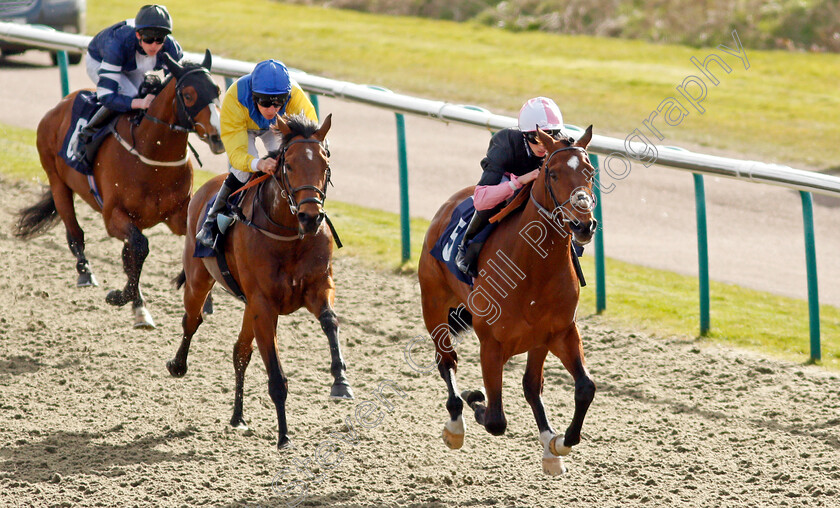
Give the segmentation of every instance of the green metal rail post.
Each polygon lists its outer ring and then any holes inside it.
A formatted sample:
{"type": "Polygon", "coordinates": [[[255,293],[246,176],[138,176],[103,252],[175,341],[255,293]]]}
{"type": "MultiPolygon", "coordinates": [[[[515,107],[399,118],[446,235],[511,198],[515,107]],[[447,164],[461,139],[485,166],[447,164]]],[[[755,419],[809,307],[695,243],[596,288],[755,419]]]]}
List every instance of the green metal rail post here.
{"type": "Polygon", "coordinates": [[[408,170],[404,114],[399,113],[395,113],[396,120],[399,168],[400,202],[400,212],[402,239],[402,262],[409,260],[411,256],[410,239],[409,198],[408,187],[408,170]]]}
{"type": "Polygon", "coordinates": [[[809,311],[810,333],[810,356],[812,361],[821,360],[820,329],[820,316],[817,273],[816,262],[815,241],[812,196],[810,192],[800,191],[800,195],[802,204],[806,259],[809,311]]]}
{"type": "Polygon", "coordinates": [[[66,97],[70,92],[69,88],[68,65],[69,65],[68,60],[67,52],[62,50],[57,52],[57,60],[60,72],[60,77],[62,93],[62,97],[66,97]]]}
{"type": "Polygon", "coordinates": [[[606,285],[604,244],[603,215],[601,202],[600,179],[599,163],[598,156],[594,154],[589,154],[589,159],[596,171],[593,177],[593,193],[596,205],[594,211],[594,216],[597,221],[599,226],[594,239],[595,268],[596,276],[596,313],[601,314],[606,308],[606,285]]]}
{"type": "Polygon", "coordinates": [[[316,113],[316,116],[319,120],[320,118],[319,103],[317,94],[311,93],[309,95],[310,101],[313,105],[316,113]]]}
{"type": "Polygon", "coordinates": [[[705,337],[708,333],[710,328],[710,305],[709,282],[709,271],[708,248],[704,182],[702,174],[693,174],[694,179],[696,210],[697,233],[699,293],[700,305],[700,335],[705,337]]]}

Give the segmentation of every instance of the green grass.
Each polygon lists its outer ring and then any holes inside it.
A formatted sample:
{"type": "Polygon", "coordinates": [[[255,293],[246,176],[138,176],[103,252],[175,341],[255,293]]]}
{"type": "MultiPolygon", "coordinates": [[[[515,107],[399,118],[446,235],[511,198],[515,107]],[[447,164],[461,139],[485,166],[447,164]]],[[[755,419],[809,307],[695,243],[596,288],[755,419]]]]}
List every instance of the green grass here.
{"type": "MultiPolygon", "coordinates": [[[[808,311],[806,302],[720,283],[711,282],[711,333],[707,340],[750,349],[791,361],[803,363],[809,359],[808,311]]],[[[607,280],[607,311],[599,319],[617,328],[646,331],[659,336],[697,337],[699,328],[698,279],[660,270],[655,270],[608,259],[606,268],[607,280]]],[[[411,260],[400,265],[401,256],[400,222],[398,215],[330,200],[327,209],[345,246],[335,252],[339,256],[357,256],[377,268],[403,273],[415,273],[422,243],[429,223],[426,219],[411,219],[411,260]]],[[[0,172],[15,179],[47,183],[37,158],[34,131],[0,125],[0,159],[10,163],[0,167],[0,172]]],[[[825,305],[821,309],[822,341],[822,366],[840,371],[840,309],[825,305]]],[[[587,316],[595,313],[594,263],[591,251],[580,260],[590,285],[582,289],[579,315],[587,316]]],[[[195,171],[195,188],[215,175],[205,171],[195,171]]]]}
{"type": "MultiPolygon", "coordinates": [[[[840,121],[840,98],[835,89],[840,79],[840,55],[747,50],[748,70],[734,57],[715,49],[719,43],[734,47],[732,39],[710,41],[710,49],[613,39],[528,32],[515,33],[472,23],[458,23],[283,4],[267,0],[255,0],[243,3],[184,0],[170,4],[177,38],[188,51],[202,52],[207,45],[217,55],[251,62],[273,57],[311,73],[354,82],[380,85],[402,93],[459,103],[476,104],[504,114],[515,114],[526,99],[538,95],[552,96],[562,108],[566,122],[584,126],[594,123],[596,133],[625,138],[667,97],[681,97],[675,89],[688,76],[701,74],[688,60],[692,55],[701,60],[713,52],[723,57],[733,70],[728,74],[712,65],[721,84],[709,87],[703,115],[689,107],[690,114],[675,128],[658,119],[665,144],[727,153],[745,158],[825,169],[840,158],[840,144],[836,143],[840,121]]],[[[138,3],[125,0],[89,0],[88,7],[89,34],[119,19],[135,15],[138,3]]]]}

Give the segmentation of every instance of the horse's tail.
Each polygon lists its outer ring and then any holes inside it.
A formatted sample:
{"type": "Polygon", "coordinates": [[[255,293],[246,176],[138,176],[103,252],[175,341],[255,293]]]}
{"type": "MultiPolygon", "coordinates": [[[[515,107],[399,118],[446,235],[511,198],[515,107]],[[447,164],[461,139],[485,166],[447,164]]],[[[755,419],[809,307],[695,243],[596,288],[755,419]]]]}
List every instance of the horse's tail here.
{"type": "Polygon", "coordinates": [[[172,282],[176,289],[180,289],[185,284],[186,280],[186,275],[184,270],[182,270],[177,276],[172,279],[172,282]]]}
{"type": "Polygon", "coordinates": [[[29,239],[44,233],[53,227],[60,219],[56,209],[54,199],[50,189],[46,189],[39,202],[32,206],[20,210],[18,214],[18,221],[14,228],[14,236],[23,239],[29,239]]]}

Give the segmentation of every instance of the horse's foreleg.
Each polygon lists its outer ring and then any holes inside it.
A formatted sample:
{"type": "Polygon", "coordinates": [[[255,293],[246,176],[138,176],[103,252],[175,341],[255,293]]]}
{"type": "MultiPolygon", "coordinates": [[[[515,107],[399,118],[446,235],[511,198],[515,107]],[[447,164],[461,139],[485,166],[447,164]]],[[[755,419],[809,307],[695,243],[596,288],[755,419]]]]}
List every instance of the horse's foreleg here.
{"type": "Polygon", "coordinates": [[[448,324],[443,324],[432,330],[433,340],[435,346],[438,369],[441,376],[446,384],[448,393],[446,405],[450,418],[445,424],[442,435],[445,444],[451,449],[460,449],[463,445],[465,434],[465,426],[463,418],[463,402],[459,395],[456,381],[457,363],[457,354],[453,345],[451,330],[448,324]]]}
{"type": "Polygon", "coordinates": [[[523,379],[523,388],[525,397],[532,409],[539,431],[539,437],[544,449],[542,463],[544,472],[552,476],[563,474],[566,470],[559,452],[555,447],[557,437],[554,430],[549,423],[541,396],[544,382],[543,369],[544,362],[548,351],[547,347],[529,351],[526,369],[523,379]]]}
{"type": "Polygon", "coordinates": [[[235,394],[234,409],[230,424],[232,427],[244,430],[248,428],[243,416],[244,380],[246,370],[251,358],[253,350],[254,333],[253,328],[253,319],[246,314],[238,339],[233,348],[233,362],[235,374],[235,394]]]}
{"type": "Polygon", "coordinates": [[[596,392],[596,387],[586,367],[582,347],[582,343],[577,326],[573,325],[565,335],[551,342],[549,347],[552,353],[558,357],[572,376],[575,382],[575,409],[572,421],[564,436],[563,447],[559,447],[557,451],[562,455],[568,454],[570,448],[580,442],[582,425],[586,414],[596,392]]]}
{"type": "Polygon", "coordinates": [[[319,321],[324,332],[328,339],[331,358],[331,373],[334,378],[334,382],[331,388],[330,397],[334,399],[345,399],[349,400],[354,398],[353,392],[346,375],[346,365],[344,361],[339,340],[339,326],[338,319],[332,308],[326,307],[319,316],[319,321]]]}
{"type": "Polygon", "coordinates": [[[265,302],[255,301],[249,297],[249,302],[247,306],[244,319],[252,322],[254,327],[254,333],[260,353],[268,374],[268,388],[269,394],[275,405],[278,422],[278,450],[292,446],[288,433],[285,409],[285,404],[288,392],[288,380],[283,372],[277,353],[276,333],[277,315],[265,302]]]}
{"type": "Polygon", "coordinates": [[[142,268],[149,251],[149,241],[134,224],[126,223],[126,229],[127,233],[125,238],[122,253],[123,267],[127,277],[127,281],[123,290],[113,290],[108,293],[105,300],[111,305],[122,306],[133,301],[132,309],[135,315],[135,328],[154,328],[154,322],[146,309],[144,300],[139,285],[139,281],[142,268]]]}
{"type": "Polygon", "coordinates": [[[50,183],[51,192],[56,211],[62,219],[66,229],[68,246],[76,259],[76,267],[78,275],[77,287],[98,286],[98,283],[93,275],[88,261],[85,255],[85,240],[84,233],[79,224],[76,216],[72,190],[62,181],[55,176],[50,183]]]}
{"type": "Polygon", "coordinates": [[[501,435],[505,432],[507,423],[502,404],[502,389],[503,367],[506,360],[502,355],[499,343],[492,339],[487,339],[481,343],[481,350],[480,354],[483,380],[486,393],[487,406],[483,403],[486,397],[480,392],[472,392],[461,394],[475,412],[476,421],[484,427],[490,433],[494,435],[501,435]]]}

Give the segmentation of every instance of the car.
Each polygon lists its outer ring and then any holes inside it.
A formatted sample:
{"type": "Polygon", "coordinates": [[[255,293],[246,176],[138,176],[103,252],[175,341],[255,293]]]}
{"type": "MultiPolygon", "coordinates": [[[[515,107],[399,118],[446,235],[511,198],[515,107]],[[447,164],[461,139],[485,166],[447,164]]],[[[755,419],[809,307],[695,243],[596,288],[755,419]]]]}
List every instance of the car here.
{"type": "MultiPolygon", "coordinates": [[[[86,10],[86,0],[0,0],[0,20],[7,22],[44,25],[63,32],[83,34],[85,30],[86,10]]],[[[0,55],[4,56],[18,54],[31,49],[43,49],[17,43],[0,40],[0,55]]],[[[70,64],[78,64],[82,58],[82,52],[68,52],[68,59],[70,64]]],[[[50,51],[53,64],[57,66],[58,60],[57,53],[51,49],[46,51],[50,51]]]]}

